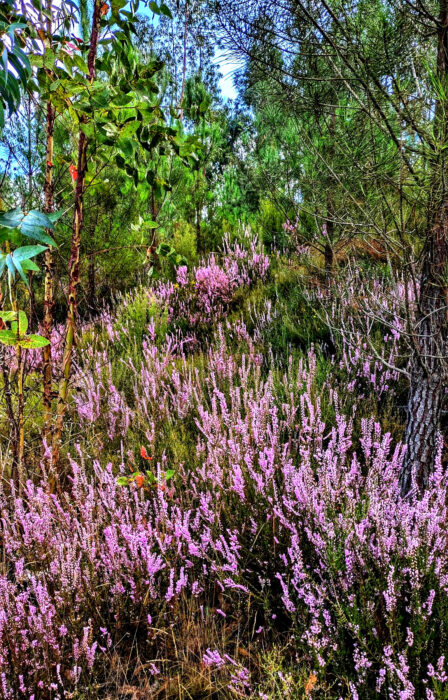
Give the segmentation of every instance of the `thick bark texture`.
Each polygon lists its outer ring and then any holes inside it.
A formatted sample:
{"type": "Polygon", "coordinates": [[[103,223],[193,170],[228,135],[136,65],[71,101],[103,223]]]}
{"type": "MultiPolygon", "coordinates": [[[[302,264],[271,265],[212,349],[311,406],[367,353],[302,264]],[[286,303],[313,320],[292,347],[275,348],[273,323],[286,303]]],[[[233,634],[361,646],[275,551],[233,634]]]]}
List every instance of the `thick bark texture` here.
{"type": "MultiPolygon", "coordinates": [[[[436,446],[444,395],[447,365],[448,334],[447,313],[448,285],[448,205],[447,168],[445,162],[445,150],[439,146],[446,146],[448,138],[448,103],[444,100],[437,103],[435,113],[435,131],[439,147],[435,151],[441,154],[434,159],[431,224],[428,229],[422,257],[422,270],[414,336],[415,349],[411,372],[406,434],[407,451],[400,477],[401,492],[404,497],[414,486],[420,492],[426,488],[434,465],[436,446]]],[[[448,76],[448,0],[440,0],[437,55],[437,74],[442,84],[446,84],[448,76]]]]}
{"type": "Polygon", "coordinates": [[[425,371],[417,364],[413,369],[410,394],[408,402],[408,416],[405,440],[407,444],[407,451],[405,461],[400,478],[401,491],[404,497],[414,486],[420,493],[427,487],[434,460],[442,404],[443,386],[440,375],[427,378],[425,371]]]}
{"type": "Polygon", "coordinates": [[[405,441],[407,445],[407,451],[400,478],[402,496],[406,495],[414,485],[420,492],[427,487],[429,478],[434,465],[436,446],[445,389],[448,341],[447,306],[448,234],[448,202],[446,203],[427,238],[425,249],[415,333],[416,350],[412,365],[405,441]]]}

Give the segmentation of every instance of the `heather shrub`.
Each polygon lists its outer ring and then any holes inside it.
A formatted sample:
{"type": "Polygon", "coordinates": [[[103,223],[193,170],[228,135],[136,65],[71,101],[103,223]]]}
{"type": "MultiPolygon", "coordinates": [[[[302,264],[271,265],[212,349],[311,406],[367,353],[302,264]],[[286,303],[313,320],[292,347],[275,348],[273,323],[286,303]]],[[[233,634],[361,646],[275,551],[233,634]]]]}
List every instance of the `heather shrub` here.
{"type": "Polygon", "coordinates": [[[252,237],[249,231],[244,231],[240,239],[230,242],[229,237],[224,238],[221,255],[216,257],[213,253],[190,271],[185,265],[177,268],[175,282],[165,281],[157,283],[155,293],[158,303],[167,311],[170,324],[170,332],[179,332],[185,342],[193,348],[203,340],[207,340],[207,335],[214,324],[225,317],[237,300],[239,292],[252,286],[266,278],[269,266],[269,259],[260,247],[257,239],[252,237]]]}
{"type": "MultiPolygon", "coordinates": [[[[133,405],[116,387],[107,355],[87,369],[76,400],[82,440],[70,463],[68,490],[52,495],[45,478],[38,484],[29,483],[21,499],[2,492],[2,531],[6,557],[1,580],[0,674],[5,697],[61,697],[77,692],[93,698],[109,685],[112,666],[123,682],[138,684],[152,694],[164,687],[168,697],[180,697],[172,679],[175,667],[191,693],[215,692],[224,697],[283,697],[422,698],[445,697],[444,648],[447,628],[446,481],[441,462],[424,499],[399,500],[397,481],[403,450],[375,421],[342,413],[337,392],[327,387],[316,353],[289,361],[283,370],[270,370],[246,326],[220,327],[207,352],[192,356],[170,336],[160,345],[154,331],[144,338],[139,364],[131,359],[126,366],[133,385],[133,405]],[[248,351],[237,355],[230,350],[238,335],[248,351]],[[324,394],[333,411],[322,417],[324,394]],[[93,446],[103,456],[95,462],[89,455],[93,446]],[[117,657],[130,660],[117,671],[117,657]],[[280,663],[272,648],[283,648],[280,663]]],[[[253,311],[255,331],[272,321],[271,309],[253,311]]]]}
{"type": "MultiPolygon", "coordinates": [[[[176,282],[159,282],[153,290],[139,289],[82,329],[72,400],[72,430],[78,441],[68,461],[65,479],[56,490],[44,474],[19,496],[5,480],[0,488],[1,530],[4,554],[0,578],[0,684],[4,698],[107,698],[119,688],[136,688],[150,696],[175,697],[342,698],[447,699],[445,652],[448,618],[447,602],[446,479],[441,447],[432,483],[423,498],[400,499],[397,481],[403,453],[397,416],[388,410],[401,378],[376,359],[360,333],[335,337],[333,349],[308,339],[305,349],[271,342],[292,299],[267,297],[258,280],[267,275],[266,260],[257,247],[226,242],[228,263],[215,256],[192,270],[180,266],[176,282]],[[195,326],[174,324],[170,304],[179,303],[189,312],[204,304],[203,338],[195,326]]],[[[394,335],[384,344],[392,363],[401,349],[394,335]]],[[[303,295],[302,302],[310,314],[312,300],[303,295]]]]}

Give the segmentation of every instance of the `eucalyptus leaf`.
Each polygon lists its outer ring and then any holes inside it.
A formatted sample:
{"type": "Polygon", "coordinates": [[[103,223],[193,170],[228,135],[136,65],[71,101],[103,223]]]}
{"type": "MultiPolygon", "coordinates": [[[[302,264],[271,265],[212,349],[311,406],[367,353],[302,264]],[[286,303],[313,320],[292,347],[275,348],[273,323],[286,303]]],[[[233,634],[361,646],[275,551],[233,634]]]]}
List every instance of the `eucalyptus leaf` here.
{"type": "Polygon", "coordinates": [[[11,323],[11,330],[15,331],[17,338],[17,323],[19,326],[19,334],[25,334],[28,328],[28,320],[25,312],[19,311],[9,310],[11,311],[4,311],[0,312],[0,317],[4,322],[11,323]]]}
{"type": "Polygon", "coordinates": [[[35,246],[23,246],[17,249],[13,253],[13,258],[17,260],[22,261],[28,260],[45,251],[48,248],[45,246],[37,245],[35,246]]]}
{"type": "Polygon", "coordinates": [[[173,19],[173,16],[168,6],[164,3],[162,3],[160,7],[160,12],[164,15],[171,19],[173,19]]]}
{"type": "Polygon", "coordinates": [[[28,349],[41,348],[49,345],[49,340],[40,335],[33,334],[20,339],[18,343],[19,346],[28,349]]]}
{"type": "Polygon", "coordinates": [[[13,262],[13,264],[23,281],[28,288],[29,285],[28,280],[19,260],[14,257],[14,255],[10,255],[13,262]]]}
{"type": "Polygon", "coordinates": [[[45,231],[45,229],[54,230],[54,224],[50,217],[43,213],[36,210],[32,210],[26,213],[19,207],[14,209],[0,214],[0,227],[4,227],[8,229],[15,229],[19,230],[21,234],[29,238],[51,245],[55,245],[54,241],[45,231]]]}
{"type": "Polygon", "coordinates": [[[8,346],[15,346],[17,343],[17,334],[15,333],[11,330],[0,330],[0,343],[1,343],[8,346]]]}
{"type": "MultiPolygon", "coordinates": [[[[23,270],[28,271],[40,272],[40,269],[38,265],[31,260],[25,260],[21,262],[22,268],[23,270]]],[[[1,276],[1,272],[0,270],[0,274],[1,276]]]]}

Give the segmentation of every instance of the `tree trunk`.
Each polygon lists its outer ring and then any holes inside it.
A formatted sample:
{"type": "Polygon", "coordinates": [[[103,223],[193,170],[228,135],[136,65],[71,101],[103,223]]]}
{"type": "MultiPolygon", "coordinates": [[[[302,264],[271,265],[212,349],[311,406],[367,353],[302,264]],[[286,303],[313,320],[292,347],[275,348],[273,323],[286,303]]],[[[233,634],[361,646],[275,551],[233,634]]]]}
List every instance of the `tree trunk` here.
{"type": "MultiPolygon", "coordinates": [[[[76,182],[72,234],[71,252],[69,266],[68,307],[65,331],[65,338],[61,372],[62,377],[59,386],[59,392],[55,425],[53,435],[52,448],[52,457],[53,469],[57,467],[59,459],[63,426],[67,408],[68,390],[72,367],[72,359],[75,342],[77,317],[78,289],[80,278],[80,259],[81,235],[83,220],[83,203],[87,165],[87,156],[88,140],[81,128],[79,132],[78,149],[77,176],[76,182]]],[[[88,58],[89,78],[90,82],[94,81],[96,74],[96,61],[101,15],[102,0],[95,0],[94,5],[88,58]]]]}
{"type": "Polygon", "coordinates": [[[433,466],[441,411],[444,386],[440,375],[428,376],[423,368],[416,363],[412,371],[411,386],[407,409],[408,413],[405,440],[407,444],[407,450],[403,467],[400,476],[401,493],[405,497],[414,486],[420,493],[427,487],[433,466]]]}
{"type": "MultiPolygon", "coordinates": [[[[433,468],[436,451],[436,443],[444,397],[447,364],[448,336],[447,311],[448,285],[448,190],[446,183],[445,147],[448,139],[448,101],[439,100],[435,111],[436,155],[433,165],[432,207],[434,213],[427,233],[422,256],[422,270],[416,316],[414,339],[415,350],[412,364],[405,438],[407,450],[400,476],[401,493],[405,497],[414,484],[419,493],[426,488],[433,468]]],[[[440,0],[437,55],[437,74],[442,84],[446,84],[448,75],[448,0],[440,0]]]]}
{"type": "Polygon", "coordinates": [[[420,492],[427,487],[430,474],[433,468],[436,451],[436,443],[444,397],[446,373],[446,360],[448,345],[447,304],[448,231],[448,201],[444,206],[429,234],[425,245],[415,335],[416,349],[412,363],[405,439],[407,450],[400,478],[400,482],[402,495],[406,495],[414,484],[420,492]]]}
{"type": "MultiPolygon", "coordinates": [[[[50,343],[42,349],[42,382],[43,404],[43,455],[48,454],[44,446],[50,447],[52,424],[52,349],[51,345],[53,322],[54,292],[54,266],[53,252],[51,246],[45,251],[44,264],[45,272],[44,295],[43,335],[50,343]]],[[[53,164],[55,109],[49,99],[47,103],[46,126],[46,162],[44,187],[45,205],[44,212],[48,214],[53,212],[54,200],[53,164]]],[[[47,26],[48,41],[51,49],[52,43],[52,24],[49,18],[47,26]]],[[[51,15],[51,2],[49,8],[51,15]]]]}

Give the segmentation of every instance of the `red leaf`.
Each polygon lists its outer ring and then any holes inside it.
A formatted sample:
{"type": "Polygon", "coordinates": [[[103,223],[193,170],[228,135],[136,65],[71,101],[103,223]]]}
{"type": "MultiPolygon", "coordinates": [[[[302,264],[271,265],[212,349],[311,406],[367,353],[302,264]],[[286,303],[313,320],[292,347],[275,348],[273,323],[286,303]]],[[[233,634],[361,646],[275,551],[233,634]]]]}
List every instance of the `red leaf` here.
{"type": "Polygon", "coordinates": [[[101,16],[105,15],[108,11],[109,9],[109,5],[106,3],[104,3],[101,7],[100,13],[101,11],[101,16]]]}
{"type": "Polygon", "coordinates": [[[148,455],[146,448],[142,446],[140,449],[140,454],[143,459],[150,461],[153,458],[148,455]]]}
{"type": "Polygon", "coordinates": [[[135,481],[136,483],[138,488],[141,488],[144,484],[144,479],[143,475],[139,474],[135,477],[135,481]]]}
{"type": "Polygon", "coordinates": [[[69,171],[71,175],[73,182],[77,182],[76,181],[78,177],[78,172],[76,167],[72,164],[69,167],[69,171]]]}

